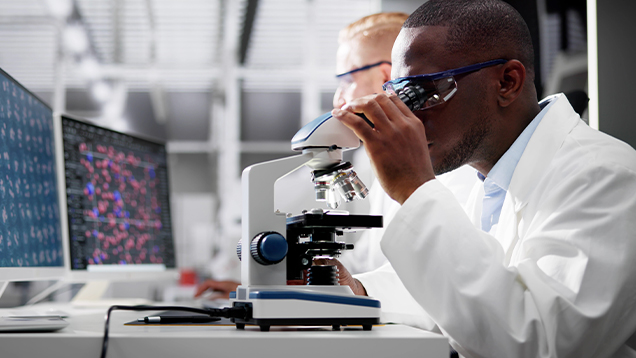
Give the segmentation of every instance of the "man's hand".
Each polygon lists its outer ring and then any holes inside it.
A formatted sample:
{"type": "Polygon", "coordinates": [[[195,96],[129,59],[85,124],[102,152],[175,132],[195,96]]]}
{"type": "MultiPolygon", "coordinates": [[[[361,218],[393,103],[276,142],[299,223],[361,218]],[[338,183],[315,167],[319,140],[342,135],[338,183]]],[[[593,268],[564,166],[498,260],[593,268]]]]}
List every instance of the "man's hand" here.
{"type": "Polygon", "coordinates": [[[209,299],[215,299],[222,298],[229,299],[230,292],[235,291],[240,284],[240,283],[233,281],[219,281],[208,279],[202,283],[198,286],[194,297],[199,297],[207,291],[212,291],[215,293],[209,299]]]}
{"type": "Polygon", "coordinates": [[[331,114],[352,130],[362,140],[373,165],[376,174],[382,186],[389,196],[401,204],[421,185],[435,177],[428,150],[428,144],[424,127],[422,121],[414,115],[402,101],[396,95],[376,94],[354,100],[340,109],[334,109],[331,114]],[[363,113],[374,125],[374,129],[370,126],[360,117],[353,113],[363,113]]]}
{"type": "Polygon", "coordinates": [[[313,265],[333,265],[337,267],[339,274],[339,284],[343,286],[348,285],[356,295],[362,295],[366,296],[367,292],[361,282],[354,278],[352,276],[344,266],[336,259],[314,259],[313,265]]]}

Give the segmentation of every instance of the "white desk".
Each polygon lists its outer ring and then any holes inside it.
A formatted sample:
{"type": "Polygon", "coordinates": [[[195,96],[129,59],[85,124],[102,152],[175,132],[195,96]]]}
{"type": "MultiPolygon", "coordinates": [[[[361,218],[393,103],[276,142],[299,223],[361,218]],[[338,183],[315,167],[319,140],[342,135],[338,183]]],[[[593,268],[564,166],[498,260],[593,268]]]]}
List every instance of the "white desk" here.
{"type": "MultiPolygon", "coordinates": [[[[272,326],[270,332],[261,332],[257,326],[246,326],[246,330],[238,330],[233,326],[125,326],[124,323],[147,315],[152,312],[115,311],[111,317],[107,358],[125,357],[130,358],[185,357],[226,358],[246,357],[275,358],[297,357],[308,358],[323,358],[331,356],[350,358],[392,357],[449,358],[448,340],[443,336],[402,325],[373,326],[372,331],[363,331],[361,327],[345,327],[340,331],[332,331],[330,327],[284,327],[272,326]]],[[[0,354],[1,358],[26,357],[68,358],[73,357],[100,357],[104,328],[104,313],[90,313],[67,318],[71,325],[61,331],[49,333],[0,333],[0,354]]]]}

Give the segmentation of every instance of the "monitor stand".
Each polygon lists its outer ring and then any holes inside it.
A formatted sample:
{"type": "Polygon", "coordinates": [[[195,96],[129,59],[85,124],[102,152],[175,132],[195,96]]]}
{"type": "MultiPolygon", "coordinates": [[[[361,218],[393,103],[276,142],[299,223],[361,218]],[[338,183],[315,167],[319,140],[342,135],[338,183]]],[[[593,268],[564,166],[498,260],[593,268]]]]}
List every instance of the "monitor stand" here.
{"type": "Polygon", "coordinates": [[[153,304],[151,300],[139,298],[103,298],[111,283],[109,280],[90,280],[84,284],[84,285],[74,297],[71,301],[72,305],[77,308],[85,307],[90,308],[107,307],[117,305],[124,305],[128,306],[141,305],[148,305],[153,304]]]}
{"type": "Polygon", "coordinates": [[[56,291],[69,283],[63,280],[59,280],[41,292],[30,299],[25,305],[26,306],[31,306],[43,300],[56,291]]]}
{"type": "Polygon", "coordinates": [[[9,283],[9,281],[0,281],[0,297],[1,297],[7,287],[9,283]]]}
{"type": "Polygon", "coordinates": [[[85,301],[93,301],[100,300],[104,295],[108,289],[110,285],[110,281],[106,280],[92,280],[85,283],[83,287],[79,290],[72,300],[72,302],[85,301]]]}

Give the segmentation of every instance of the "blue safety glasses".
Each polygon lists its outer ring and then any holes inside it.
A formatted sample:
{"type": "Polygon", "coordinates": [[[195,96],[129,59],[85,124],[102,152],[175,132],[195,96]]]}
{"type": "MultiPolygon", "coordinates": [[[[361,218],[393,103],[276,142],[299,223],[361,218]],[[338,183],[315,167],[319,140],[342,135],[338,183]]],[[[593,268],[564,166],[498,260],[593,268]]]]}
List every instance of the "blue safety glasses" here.
{"type": "Polygon", "coordinates": [[[382,61],[351,70],[347,72],[336,75],[336,78],[341,78],[352,74],[357,72],[366,70],[379,66],[383,64],[387,64],[391,65],[391,62],[387,61],[382,61]]]}
{"type": "Polygon", "coordinates": [[[335,75],[339,82],[338,86],[340,90],[344,90],[350,86],[355,82],[354,79],[353,74],[359,72],[367,70],[379,66],[383,64],[387,64],[391,65],[391,62],[387,61],[382,61],[351,70],[347,72],[335,75]]]}
{"type": "Polygon", "coordinates": [[[457,83],[454,77],[458,75],[477,71],[483,68],[505,63],[508,60],[500,59],[489,61],[458,68],[435,73],[411,76],[399,78],[386,82],[383,86],[383,90],[389,94],[395,94],[413,111],[427,109],[448,101],[457,92],[457,83]]]}

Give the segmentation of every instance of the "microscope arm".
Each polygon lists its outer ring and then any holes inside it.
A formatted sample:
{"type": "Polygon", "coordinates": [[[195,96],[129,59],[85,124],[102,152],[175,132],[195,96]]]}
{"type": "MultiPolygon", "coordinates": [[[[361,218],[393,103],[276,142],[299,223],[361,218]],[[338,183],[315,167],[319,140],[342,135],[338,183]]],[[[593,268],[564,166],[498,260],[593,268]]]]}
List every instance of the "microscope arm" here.
{"type": "Polygon", "coordinates": [[[251,241],[257,234],[267,231],[274,231],[285,235],[286,225],[286,213],[276,213],[274,206],[274,190],[275,182],[280,178],[296,170],[304,165],[314,157],[313,153],[304,153],[304,154],[252,165],[244,170],[242,176],[242,199],[241,280],[243,285],[286,285],[286,273],[284,261],[280,264],[264,266],[256,262],[250,254],[250,247],[251,241]]]}
{"type": "Polygon", "coordinates": [[[274,189],[276,181],[305,165],[314,170],[318,170],[332,167],[342,162],[342,151],[359,147],[360,141],[353,132],[337,120],[332,118],[331,113],[326,113],[301,128],[292,139],[292,149],[304,154],[256,164],[244,169],[242,176],[242,193],[241,278],[243,285],[286,285],[286,279],[285,262],[269,265],[261,265],[250,255],[250,247],[252,239],[257,235],[264,232],[277,232],[284,236],[286,229],[286,213],[275,212],[274,189]]]}

